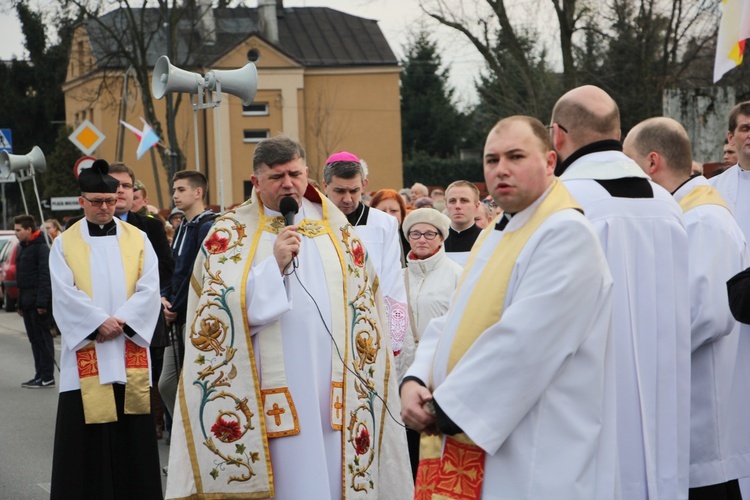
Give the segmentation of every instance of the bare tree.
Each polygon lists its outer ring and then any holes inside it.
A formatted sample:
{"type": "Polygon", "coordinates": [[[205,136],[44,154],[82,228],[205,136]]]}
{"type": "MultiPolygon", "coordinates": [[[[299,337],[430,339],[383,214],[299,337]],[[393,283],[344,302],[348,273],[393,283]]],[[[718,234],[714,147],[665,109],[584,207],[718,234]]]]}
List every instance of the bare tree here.
{"type": "Polygon", "coordinates": [[[320,168],[328,157],[335,152],[343,141],[349,128],[351,116],[333,115],[336,108],[336,94],[328,87],[321,87],[316,91],[315,98],[306,114],[307,120],[306,126],[315,143],[315,163],[311,168],[312,173],[311,177],[320,181],[322,172],[320,168]]]}

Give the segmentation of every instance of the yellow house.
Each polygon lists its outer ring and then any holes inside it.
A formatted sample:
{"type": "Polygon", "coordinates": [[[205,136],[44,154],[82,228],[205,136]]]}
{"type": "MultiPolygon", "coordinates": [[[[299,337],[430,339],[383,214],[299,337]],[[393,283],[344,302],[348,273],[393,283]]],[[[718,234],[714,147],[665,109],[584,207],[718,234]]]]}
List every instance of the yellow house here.
{"type": "MultiPolygon", "coordinates": [[[[218,204],[219,152],[222,160],[223,196],[226,207],[244,201],[251,191],[252,157],[257,141],[282,133],[299,140],[306,150],[311,179],[321,182],[323,164],[329,154],[342,150],[353,152],[369,164],[369,190],[402,187],[402,161],[398,62],[376,22],[322,7],[284,8],[281,0],[259,0],[259,8],[205,8],[198,22],[179,21],[175,30],[178,41],[172,63],[181,69],[203,75],[211,70],[233,70],[253,61],[258,71],[258,92],[251,106],[243,106],[240,97],[224,93],[218,108],[193,112],[189,94],[172,93],[176,104],[175,127],[176,139],[186,161],[176,169],[196,167],[209,177],[209,204],[218,204]],[[194,131],[194,117],[197,122],[197,135],[194,131]]],[[[136,160],[137,138],[131,131],[122,131],[121,119],[141,129],[144,115],[139,85],[124,59],[112,56],[125,38],[128,19],[125,9],[118,9],[76,27],[64,86],[67,123],[74,127],[87,118],[108,137],[93,154],[114,162],[121,141],[122,160],[134,169],[138,178],[147,186],[150,203],[166,209],[170,204],[170,183],[160,150],[136,160]]],[[[143,32],[152,26],[150,42],[142,51],[151,72],[158,57],[167,54],[161,10],[155,9],[132,9],[132,19],[142,19],[143,32]]],[[[163,128],[162,143],[168,147],[166,99],[153,101],[156,116],[163,128]]]]}

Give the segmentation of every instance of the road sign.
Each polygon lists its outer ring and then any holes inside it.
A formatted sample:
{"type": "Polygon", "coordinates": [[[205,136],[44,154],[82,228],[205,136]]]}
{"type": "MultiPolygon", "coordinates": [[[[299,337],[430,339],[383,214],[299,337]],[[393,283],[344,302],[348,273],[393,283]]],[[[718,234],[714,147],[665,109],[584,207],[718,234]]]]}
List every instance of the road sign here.
{"type": "Polygon", "coordinates": [[[77,179],[80,174],[84,169],[89,168],[93,165],[94,161],[96,161],[96,158],[91,156],[85,156],[76,161],[74,168],[74,174],[77,179]]]}
{"type": "Polygon", "coordinates": [[[7,151],[10,155],[12,152],[12,133],[11,129],[0,129],[0,151],[7,151]]]}
{"type": "Polygon", "coordinates": [[[52,211],[73,210],[77,210],[81,208],[78,202],[78,197],[54,197],[50,198],[51,209],[52,211]]]}
{"type": "Polygon", "coordinates": [[[74,144],[86,155],[91,155],[101,143],[105,140],[106,136],[94,126],[94,124],[88,120],[84,120],[68,138],[74,144]]]}

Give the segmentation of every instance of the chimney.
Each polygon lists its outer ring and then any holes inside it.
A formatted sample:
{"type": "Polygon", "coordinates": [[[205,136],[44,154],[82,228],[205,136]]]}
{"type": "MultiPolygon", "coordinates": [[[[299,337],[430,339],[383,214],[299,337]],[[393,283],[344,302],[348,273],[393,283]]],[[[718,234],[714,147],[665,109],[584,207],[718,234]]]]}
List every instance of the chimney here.
{"type": "Polygon", "coordinates": [[[279,41],[277,15],[277,0],[258,0],[259,23],[261,34],[272,43],[277,44],[279,41]]]}

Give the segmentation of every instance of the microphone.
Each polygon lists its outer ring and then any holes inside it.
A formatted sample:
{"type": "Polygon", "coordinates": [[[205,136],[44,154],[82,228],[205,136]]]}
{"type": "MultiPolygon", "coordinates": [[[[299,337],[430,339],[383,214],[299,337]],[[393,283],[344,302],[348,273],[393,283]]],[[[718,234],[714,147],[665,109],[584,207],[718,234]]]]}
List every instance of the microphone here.
{"type": "Polygon", "coordinates": [[[297,212],[299,208],[298,204],[294,198],[290,196],[286,196],[280,200],[279,209],[285,220],[285,226],[294,225],[294,217],[297,212]]]}

